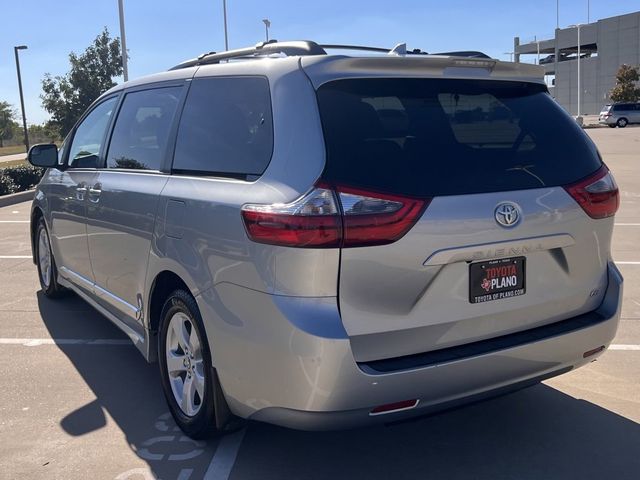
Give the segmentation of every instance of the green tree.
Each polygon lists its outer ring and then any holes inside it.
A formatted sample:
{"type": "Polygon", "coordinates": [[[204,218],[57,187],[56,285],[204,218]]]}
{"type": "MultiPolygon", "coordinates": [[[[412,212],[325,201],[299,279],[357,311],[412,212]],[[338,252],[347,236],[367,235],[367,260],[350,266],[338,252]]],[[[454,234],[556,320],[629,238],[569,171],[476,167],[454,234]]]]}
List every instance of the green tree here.
{"type": "Polygon", "coordinates": [[[640,87],[636,84],[640,79],[640,75],[639,68],[624,64],[620,66],[620,67],[616,75],[616,84],[610,92],[609,96],[613,102],[635,102],[640,100],[640,87]]]}
{"type": "Polygon", "coordinates": [[[15,111],[12,106],[12,105],[5,101],[0,101],[0,147],[4,147],[4,140],[9,140],[13,137],[15,128],[15,111]]]}
{"type": "Polygon", "coordinates": [[[116,85],[114,78],[123,74],[122,62],[120,54],[120,38],[111,39],[106,26],[101,34],[97,36],[93,43],[80,55],[76,55],[73,51],[69,55],[71,69],[66,75],[53,77],[47,73],[42,82],[43,92],[41,96],[43,108],[51,114],[51,122],[58,130],[59,134],[63,137],[69,132],[78,119],[90,104],[104,92],[116,85]]]}

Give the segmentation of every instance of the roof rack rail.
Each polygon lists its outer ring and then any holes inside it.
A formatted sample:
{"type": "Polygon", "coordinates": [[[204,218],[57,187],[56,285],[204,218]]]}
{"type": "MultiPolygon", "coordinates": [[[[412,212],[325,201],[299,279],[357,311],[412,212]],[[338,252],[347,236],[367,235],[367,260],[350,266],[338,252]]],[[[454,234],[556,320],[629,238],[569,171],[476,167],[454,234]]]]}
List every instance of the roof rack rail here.
{"type": "Polygon", "coordinates": [[[368,51],[380,53],[387,53],[396,52],[400,47],[404,48],[403,53],[408,55],[419,54],[429,54],[420,49],[406,50],[406,44],[399,44],[392,48],[373,47],[356,45],[325,44],[319,45],[324,49],[352,50],[363,51],[368,51]]]}
{"type": "Polygon", "coordinates": [[[491,59],[491,57],[484,53],[479,51],[455,51],[451,52],[434,53],[431,55],[448,56],[452,56],[472,58],[482,58],[491,59]]]}
{"type": "Polygon", "coordinates": [[[325,50],[315,42],[311,41],[295,41],[279,42],[275,39],[270,41],[257,43],[255,46],[216,53],[216,52],[205,53],[194,59],[188,60],[173,67],[169,70],[175,70],[198,65],[213,64],[218,63],[223,60],[227,60],[247,57],[258,54],[263,55],[276,54],[281,53],[289,56],[300,55],[322,55],[327,54],[325,50]]]}
{"type": "MultiPolygon", "coordinates": [[[[258,55],[283,54],[289,56],[326,55],[328,49],[368,51],[372,52],[403,55],[429,55],[420,49],[406,50],[406,44],[401,43],[390,49],[386,48],[355,45],[325,44],[321,45],[312,41],[291,41],[279,42],[275,39],[258,43],[255,46],[221,52],[211,52],[202,54],[196,58],[185,61],[171,68],[170,71],[194,66],[219,63],[224,60],[239,59],[251,59],[258,55]]],[[[476,58],[491,58],[487,55],[477,51],[459,51],[433,54],[433,55],[454,56],[476,58]]]]}

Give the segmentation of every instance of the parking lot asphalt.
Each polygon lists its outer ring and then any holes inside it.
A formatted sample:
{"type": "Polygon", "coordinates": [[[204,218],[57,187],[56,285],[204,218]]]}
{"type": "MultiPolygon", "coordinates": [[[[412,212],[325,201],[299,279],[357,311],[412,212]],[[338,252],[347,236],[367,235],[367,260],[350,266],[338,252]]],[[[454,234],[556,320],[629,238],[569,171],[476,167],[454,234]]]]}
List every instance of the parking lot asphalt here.
{"type": "Polygon", "coordinates": [[[241,431],[214,441],[196,442],[182,435],[172,422],[162,394],[156,365],[149,365],[116,327],[74,295],[58,301],[47,300],[39,291],[36,269],[29,257],[29,203],[0,208],[0,446],[0,479],[171,479],[190,480],[203,478],[230,479],[416,479],[640,479],[640,128],[588,130],[617,179],[621,192],[621,207],[616,219],[613,246],[614,257],[626,280],[621,325],[612,349],[590,365],[526,390],[440,414],[398,424],[339,432],[302,432],[251,422],[241,431]]]}

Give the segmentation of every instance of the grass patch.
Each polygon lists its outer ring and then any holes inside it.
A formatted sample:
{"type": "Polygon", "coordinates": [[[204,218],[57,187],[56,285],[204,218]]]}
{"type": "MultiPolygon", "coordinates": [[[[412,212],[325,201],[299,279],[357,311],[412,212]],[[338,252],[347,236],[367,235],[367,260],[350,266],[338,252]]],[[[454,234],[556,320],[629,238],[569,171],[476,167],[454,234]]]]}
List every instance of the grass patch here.
{"type": "Polygon", "coordinates": [[[0,161],[0,171],[4,168],[9,168],[14,167],[25,166],[29,163],[25,160],[13,160],[11,161],[6,161],[4,162],[0,161]]]}
{"type": "Polygon", "coordinates": [[[22,153],[26,153],[24,145],[16,145],[14,146],[7,146],[0,148],[0,156],[6,155],[10,155],[22,153]]]}

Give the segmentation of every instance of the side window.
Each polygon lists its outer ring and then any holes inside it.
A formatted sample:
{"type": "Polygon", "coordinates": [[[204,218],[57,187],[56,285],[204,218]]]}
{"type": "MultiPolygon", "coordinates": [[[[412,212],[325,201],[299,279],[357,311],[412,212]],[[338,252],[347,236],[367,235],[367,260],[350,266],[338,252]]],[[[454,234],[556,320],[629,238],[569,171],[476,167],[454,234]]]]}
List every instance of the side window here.
{"type": "Polygon", "coordinates": [[[213,174],[262,175],[271,159],[273,145],[273,131],[270,95],[268,82],[264,77],[245,77],[223,77],[195,79],[192,83],[182,115],[178,132],[173,167],[175,171],[213,174]]]}
{"type": "Polygon", "coordinates": [[[103,140],[114,108],[116,104],[117,98],[113,97],[101,103],[90,112],[76,129],[70,148],[68,164],[70,168],[96,168],[100,166],[100,154],[103,140]]]}
{"type": "Polygon", "coordinates": [[[166,87],[156,89],[133,92],[126,94],[115,124],[107,156],[107,168],[114,168],[148,170],[160,170],[165,154],[169,131],[175,115],[181,92],[182,87],[166,87]]]}

